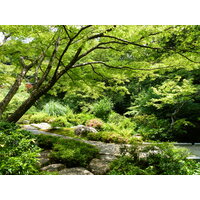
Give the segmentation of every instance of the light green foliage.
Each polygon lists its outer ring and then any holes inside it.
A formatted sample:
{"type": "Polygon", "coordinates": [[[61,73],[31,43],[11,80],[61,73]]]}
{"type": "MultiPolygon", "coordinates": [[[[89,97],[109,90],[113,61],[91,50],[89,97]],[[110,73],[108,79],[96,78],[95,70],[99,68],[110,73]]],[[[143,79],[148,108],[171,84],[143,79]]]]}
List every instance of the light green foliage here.
{"type": "Polygon", "coordinates": [[[38,157],[40,150],[40,148],[36,145],[35,138],[26,131],[20,130],[17,126],[3,122],[0,122],[0,158],[1,156],[0,165],[0,174],[5,175],[20,175],[37,174],[38,172],[38,157]]]}
{"type": "Polygon", "coordinates": [[[122,152],[122,156],[117,160],[113,161],[111,165],[111,170],[108,174],[117,175],[174,175],[185,175],[198,174],[200,165],[194,161],[186,159],[189,154],[187,150],[174,147],[172,144],[158,144],[154,143],[141,148],[141,144],[136,142],[132,148],[124,148],[122,152]]]}
{"type": "Polygon", "coordinates": [[[59,116],[67,114],[72,114],[72,110],[68,107],[70,106],[65,106],[58,102],[54,101],[52,101],[48,102],[48,103],[44,105],[44,107],[42,111],[46,113],[51,116],[59,116]]]}
{"type": "Polygon", "coordinates": [[[157,88],[153,87],[152,89],[153,91],[153,96],[157,95],[157,98],[152,98],[150,102],[147,103],[147,105],[152,105],[159,109],[166,105],[166,104],[175,105],[173,104],[183,103],[186,101],[190,100],[191,96],[197,92],[197,88],[193,85],[191,80],[188,80],[184,79],[184,80],[180,82],[180,78],[182,77],[177,77],[177,80],[168,80],[164,82],[163,83],[162,85],[157,88]]]}
{"type": "MultiPolygon", "coordinates": [[[[11,113],[15,111],[18,106],[19,108],[19,104],[20,106],[24,100],[25,101],[29,96],[29,95],[25,89],[24,85],[20,85],[22,86],[20,87],[18,92],[11,101],[6,110],[5,114],[11,113]]],[[[6,87],[0,88],[0,101],[2,100],[7,93],[8,91],[8,87],[4,86],[6,87]]]]}
{"type": "Polygon", "coordinates": [[[97,133],[87,133],[86,138],[87,139],[91,140],[100,141],[107,143],[118,143],[123,144],[137,142],[141,141],[142,140],[137,138],[131,137],[131,133],[125,130],[120,131],[122,132],[110,131],[101,131],[97,133]]]}
{"type": "Polygon", "coordinates": [[[67,115],[66,114],[67,121],[73,125],[75,126],[78,125],[82,125],[86,123],[87,121],[95,118],[95,116],[91,114],[85,113],[77,113],[79,114],[67,115]]]}

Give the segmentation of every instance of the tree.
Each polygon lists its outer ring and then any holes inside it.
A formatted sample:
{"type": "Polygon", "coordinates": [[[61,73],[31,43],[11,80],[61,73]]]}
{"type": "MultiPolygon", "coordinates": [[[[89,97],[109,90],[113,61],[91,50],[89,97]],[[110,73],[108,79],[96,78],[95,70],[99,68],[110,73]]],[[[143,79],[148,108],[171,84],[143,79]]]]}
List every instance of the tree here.
{"type": "Polygon", "coordinates": [[[63,77],[67,75],[70,80],[73,73],[93,73],[103,77],[110,76],[116,74],[116,77],[122,78],[121,76],[129,77],[134,76],[129,72],[133,70],[137,72],[141,71],[142,74],[155,70],[164,69],[185,65],[185,60],[190,61],[189,67],[193,63],[194,65],[199,63],[194,56],[198,48],[198,42],[194,39],[198,36],[195,31],[200,27],[186,26],[94,26],[90,25],[82,26],[68,26],[65,25],[61,26],[0,26],[1,31],[4,35],[4,40],[0,50],[3,54],[3,60],[7,60],[15,66],[17,75],[14,83],[5,97],[0,103],[0,115],[1,117],[10,101],[16,93],[20,85],[29,72],[34,78],[34,83],[29,96],[16,111],[6,119],[10,122],[17,122],[29,108],[42,96],[52,89],[57,82],[63,77]],[[9,40],[5,37],[9,36],[9,40]],[[177,61],[177,55],[179,58],[177,61]]]}

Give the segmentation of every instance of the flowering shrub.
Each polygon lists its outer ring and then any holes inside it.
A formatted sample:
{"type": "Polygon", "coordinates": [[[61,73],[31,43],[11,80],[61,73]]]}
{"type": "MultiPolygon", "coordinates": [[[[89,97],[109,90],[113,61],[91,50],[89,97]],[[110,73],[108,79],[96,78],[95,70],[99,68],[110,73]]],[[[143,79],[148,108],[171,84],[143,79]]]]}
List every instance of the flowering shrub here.
{"type": "Polygon", "coordinates": [[[99,119],[92,119],[86,122],[86,126],[92,127],[97,129],[101,129],[101,128],[103,125],[103,121],[99,119]]]}

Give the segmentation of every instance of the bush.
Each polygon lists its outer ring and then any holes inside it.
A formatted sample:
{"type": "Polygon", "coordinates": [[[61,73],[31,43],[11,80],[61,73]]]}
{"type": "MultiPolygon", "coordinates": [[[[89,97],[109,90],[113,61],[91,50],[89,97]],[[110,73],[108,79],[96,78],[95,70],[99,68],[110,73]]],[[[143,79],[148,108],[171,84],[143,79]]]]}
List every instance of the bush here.
{"type": "Polygon", "coordinates": [[[90,140],[101,141],[107,143],[118,143],[123,144],[130,143],[138,141],[140,141],[140,139],[135,138],[129,136],[131,135],[125,135],[125,134],[123,135],[119,133],[112,131],[99,131],[101,132],[93,133],[87,133],[86,138],[90,140]]]}
{"type": "Polygon", "coordinates": [[[98,156],[98,149],[91,145],[82,142],[71,140],[69,140],[53,136],[42,135],[38,135],[37,137],[38,145],[42,148],[48,149],[52,149],[50,156],[52,162],[57,162],[65,164],[68,167],[77,167],[79,166],[86,167],[92,159],[98,156]]]}
{"type": "Polygon", "coordinates": [[[92,127],[97,129],[101,129],[103,124],[103,121],[99,119],[92,119],[90,120],[89,120],[86,122],[86,126],[92,127]]]}
{"type": "Polygon", "coordinates": [[[80,114],[67,115],[66,118],[67,116],[67,121],[73,125],[76,126],[76,125],[80,125],[84,124],[89,120],[93,119],[95,116],[91,114],[83,113],[78,113],[80,114]]]}
{"type": "Polygon", "coordinates": [[[153,175],[151,174],[162,175],[183,175],[198,174],[199,170],[200,164],[195,162],[196,161],[188,160],[187,158],[189,154],[187,150],[174,147],[173,145],[168,143],[164,144],[156,144],[156,143],[141,147],[141,144],[133,144],[132,148],[127,149],[127,148],[123,149],[122,155],[119,159],[112,162],[111,166],[111,170],[108,174],[128,174],[139,175],[146,174],[153,175]]]}
{"type": "Polygon", "coordinates": [[[69,122],[67,121],[66,116],[61,116],[57,117],[53,120],[52,125],[54,127],[72,127],[73,125],[69,122]]]}
{"type": "Polygon", "coordinates": [[[110,99],[106,98],[103,99],[93,105],[92,110],[92,112],[95,116],[104,120],[107,121],[108,117],[112,110],[113,106],[113,104],[110,99]]]}
{"type": "Polygon", "coordinates": [[[0,122],[0,159],[1,157],[0,164],[0,174],[5,175],[20,175],[37,174],[38,172],[38,158],[37,158],[40,151],[40,148],[36,145],[35,141],[35,137],[30,134],[29,132],[22,130],[18,129],[20,128],[14,124],[10,124],[5,122],[0,122]]]}

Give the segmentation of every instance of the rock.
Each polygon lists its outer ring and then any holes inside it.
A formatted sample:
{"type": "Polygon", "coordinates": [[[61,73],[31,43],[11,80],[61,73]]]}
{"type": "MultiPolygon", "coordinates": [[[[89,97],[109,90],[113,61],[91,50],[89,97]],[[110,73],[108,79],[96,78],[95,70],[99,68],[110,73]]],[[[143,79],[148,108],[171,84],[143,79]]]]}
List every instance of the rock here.
{"type": "Polygon", "coordinates": [[[43,171],[53,172],[54,171],[59,171],[65,168],[65,165],[63,164],[53,164],[46,166],[40,169],[43,171]]]}
{"type": "Polygon", "coordinates": [[[117,159],[117,157],[113,155],[100,155],[100,159],[103,160],[108,161],[106,162],[111,162],[116,159],[117,159]]]}
{"type": "Polygon", "coordinates": [[[50,159],[48,158],[50,153],[50,151],[48,150],[46,150],[40,153],[38,159],[39,157],[39,166],[41,167],[46,165],[50,163],[50,159]]]}
{"type": "Polygon", "coordinates": [[[30,121],[29,120],[25,120],[21,123],[26,124],[30,124],[30,121]]]}
{"type": "Polygon", "coordinates": [[[105,175],[110,169],[109,164],[111,163],[105,160],[97,159],[96,158],[92,160],[89,165],[89,168],[93,174],[98,175],[105,175]]]}
{"type": "Polygon", "coordinates": [[[23,125],[22,128],[28,130],[36,130],[39,129],[31,125],[23,125]]]}
{"type": "Polygon", "coordinates": [[[47,130],[52,128],[50,124],[46,123],[42,123],[38,124],[32,124],[30,125],[39,129],[47,130]]]}
{"type": "Polygon", "coordinates": [[[74,168],[66,168],[60,171],[59,174],[62,175],[95,175],[86,169],[81,167],[76,167],[74,168]]]}
{"type": "Polygon", "coordinates": [[[75,128],[74,132],[76,135],[83,136],[90,132],[95,133],[97,133],[97,130],[96,129],[92,127],[88,127],[83,125],[79,125],[75,127],[73,128],[75,128]]]}

